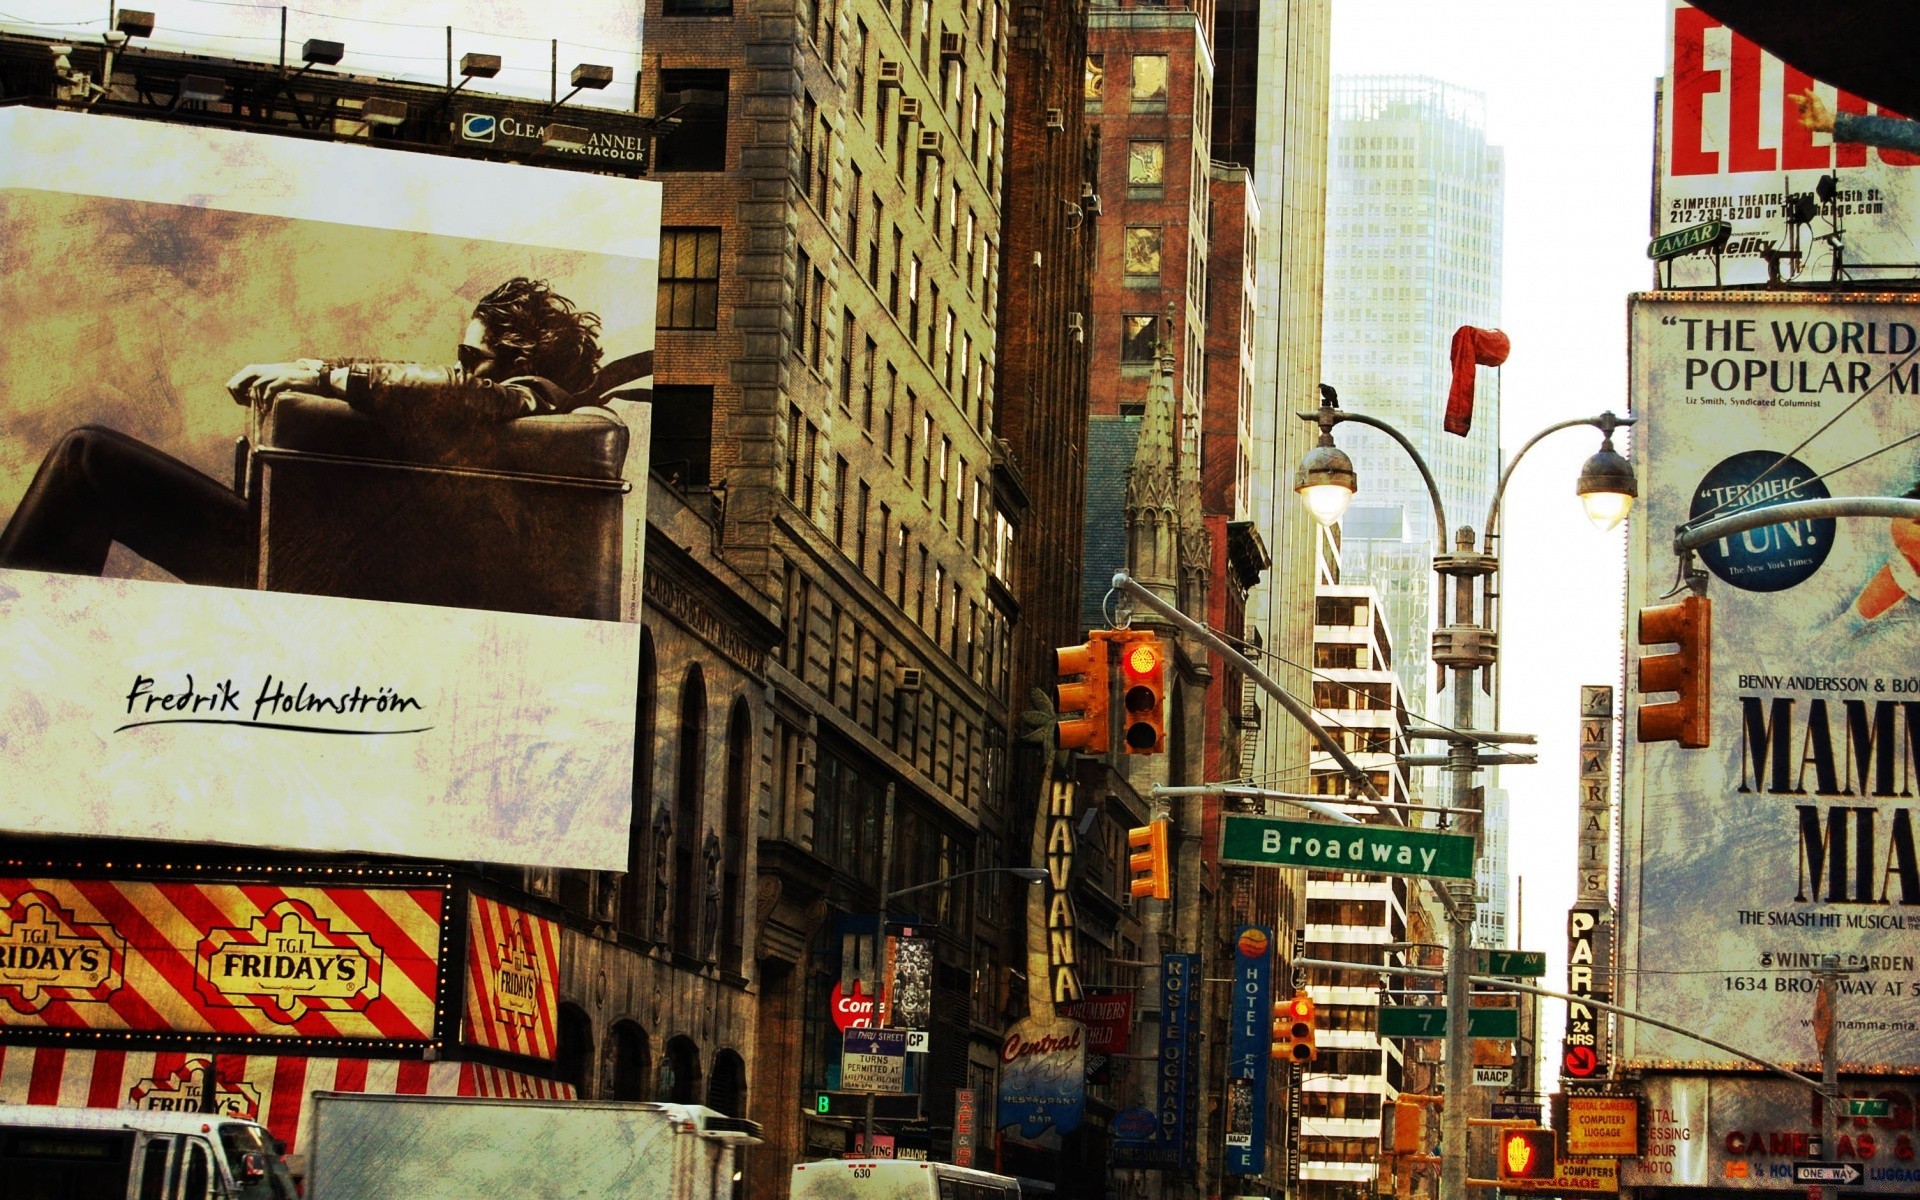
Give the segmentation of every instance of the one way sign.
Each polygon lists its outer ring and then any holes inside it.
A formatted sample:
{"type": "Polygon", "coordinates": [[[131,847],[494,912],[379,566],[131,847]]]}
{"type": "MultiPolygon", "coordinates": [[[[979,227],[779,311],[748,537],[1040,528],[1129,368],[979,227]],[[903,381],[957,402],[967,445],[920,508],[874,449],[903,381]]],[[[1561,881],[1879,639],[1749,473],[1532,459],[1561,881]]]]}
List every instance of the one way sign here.
{"type": "Polygon", "coordinates": [[[1795,1183],[1809,1184],[1858,1185],[1864,1178],[1864,1168],[1861,1162],[1794,1162],[1793,1175],[1795,1183]]]}

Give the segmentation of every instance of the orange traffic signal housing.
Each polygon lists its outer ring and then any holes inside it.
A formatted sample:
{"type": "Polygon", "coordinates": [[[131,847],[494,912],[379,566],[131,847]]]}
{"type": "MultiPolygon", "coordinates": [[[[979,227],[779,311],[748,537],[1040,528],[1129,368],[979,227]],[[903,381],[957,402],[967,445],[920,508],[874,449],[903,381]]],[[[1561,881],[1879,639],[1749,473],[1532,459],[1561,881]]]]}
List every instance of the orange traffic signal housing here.
{"type": "Polygon", "coordinates": [[[1144,631],[1114,631],[1107,636],[1119,647],[1123,704],[1123,739],[1127,754],[1145,755],[1165,753],[1164,705],[1166,681],[1164,646],[1155,634],[1144,631]]]}
{"type": "Polygon", "coordinates": [[[1058,716],[1058,737],[1061,748],[1095,754],[1107,754],[1110,744],[1109,690],[1109,648],[1105,640],[1095,635],[1085,644],[1057,648],[1055,652],[1058,680],[1056,684],[1056,712],[1058,716]]]}
{"type": "Polygon", "coordinates": [[[1676,741],[1684,748],[1705,748],[1710,742],[1711,694],[1711,603],[1705,596],[1691,595],[1676,604],[1643,608],[1639,615],[1637,641],[1642,645],[1677,643],[1674,653],[1641,656],[1639,667],[1639,689],[1642,693],[1675,692],[1676,701],[1641,705],[1638,716],[1638,741],[1676,741]]]}
{"type": "Polygon", "coordinates": [[[1545,1128],[1523,1127],[1505,1129],[1500,1132],[1497,1156],[1498,1176],[1500,1180],[1550,1180],[1557,1174],[1557,1158],[1554,1131],[1545,1128]]]}
{"type": "Polygon", "coordinates": [[[1130,892],[1133,897],[1150,897],[1167,901],[1171,896],[1168,841],[1169,821],[1156,820],[1143,827],[1134,827],[1129,830],[1128,839],[1130,850],[1129,865],[1131,877],[1130,892]]]}

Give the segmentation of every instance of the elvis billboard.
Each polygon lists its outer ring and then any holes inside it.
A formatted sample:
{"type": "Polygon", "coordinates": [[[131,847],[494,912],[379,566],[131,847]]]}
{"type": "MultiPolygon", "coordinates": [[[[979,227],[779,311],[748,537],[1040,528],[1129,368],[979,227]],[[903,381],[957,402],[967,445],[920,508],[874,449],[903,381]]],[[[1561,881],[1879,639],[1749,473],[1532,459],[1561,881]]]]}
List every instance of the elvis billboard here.
{"type": "Polygon", "coordinates": [[[1782,278],[1825,282],[1835,277],[1836,254],[1841,268],[1913,263],[1920,254],[1920,155],[1844,142],[1801,126],[1791,95],[1812,91],[1837,113],[1874,114],[1871,103],[1809,77],[1684,0],[1670,0],[1667,15],[1667,68],[1658,134],[1654,236],[1720,220],[1732,226],[1716,271],[1715,257],[1705,250],[1673,260],[1670,286],[1694,287],[1763,283],[1769,279],[1768,258],[1799,249],[1800,260],[1780,259],[1782,278]],[[1815,208],[1810,220],[1790,228],[1783,214],[1790,196],[1804,195],[1815,208]],[[1815,191],[1823,174],[1835,180],[1832,199],[1822,201],[1815,191]]]}
{"type": "MultiPolygon", "coordinates": [[[[1630,667],[1623,816],[1621,994],[1625,1007],[1689,1027],[1779,1063],[1817,1064],[1814,972],[1829,954],[1844,968],[1833,1021],[1840,1063],[1919,1068],[1920,863],[1915,840],[1920,753],[1920,522],[1840,516],[1769,525],[1706,544],[1697,554],[1711,605],[1710,745],[1697,749],[1635,739],[1640,708],[1671,697],[1642,691],[1630,667]]],[[[1920,303],[1875,294],[1667,293],[1635,297],[1630,310],[1634,451],[1642,497],[1630,548],[1628,617],[1647,606],[1670,603],[1681,564],[1672,549],[1676,527],[1749,507],[1826,497],[1919,497],[1920,303]]],[[[1681,1035],[1628,1020],[1617,1056],[1622,1066],[1737,1065],[1740,1060],[1681,1035]]],[[[1632,649],[1635,657],[1671,650],[1657,645],[1632,649]]]]}
{"type": "Polygon", "coordinates": [[[625,868],[637,668],[659,190],[651,183],[201,127],[17,107],[0,113],[0,241],[8,254],[0,323],[0,796],[6,832],[127,837],[609,869],[625,868]]]}

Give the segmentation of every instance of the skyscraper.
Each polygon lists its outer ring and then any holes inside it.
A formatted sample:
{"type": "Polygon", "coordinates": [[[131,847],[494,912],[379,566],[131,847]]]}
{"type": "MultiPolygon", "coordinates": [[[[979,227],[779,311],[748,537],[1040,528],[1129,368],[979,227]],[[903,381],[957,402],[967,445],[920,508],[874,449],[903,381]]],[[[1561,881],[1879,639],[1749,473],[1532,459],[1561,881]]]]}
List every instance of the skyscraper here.
{"type": "MultiPolygon", "coordinates": [[[[1463,525],[1481,531],[1500,471],[1498,373],[1481,368],[1472,427],[1464,439],[1442,430],[1452,372],[1451,341],[1459,326],[1499,326],[1505,156],[1486,140],[1483,96],[1432,78],[1365,75],[1335,79],[1330,121],[1323,379],[1340,390],[1342,407],[1385,420],[1407,436],[1434,474],[1450,529],[1439,529],[1432,500],[1413,460],[1383,435],[1349,426],[1340,444],[1354,460],[1360,488],[1343,522],[1343,579],[1372,586],[1384,600],[1411,707],[1443,720],[1428,652],[1434,614],[1432,556],[1463,525]]],[[[1488,804],[1478,886],[1483,899],[1474,939],[1483,944],[1504,944],[1507,902],[1503,791],[1485,779],[1488,804]]]]}

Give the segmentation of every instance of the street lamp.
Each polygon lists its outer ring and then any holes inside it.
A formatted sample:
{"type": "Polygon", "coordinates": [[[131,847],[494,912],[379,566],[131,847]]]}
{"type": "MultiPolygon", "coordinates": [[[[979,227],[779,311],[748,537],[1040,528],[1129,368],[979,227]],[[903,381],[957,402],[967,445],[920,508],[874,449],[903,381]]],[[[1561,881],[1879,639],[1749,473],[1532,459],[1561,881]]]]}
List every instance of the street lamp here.
{"type": "MultiPolygon", "coordinates": [[[[1450,728],[1421,731],[1449,743],[1445,757],[1407,756],[1409,764],[1445,766],[1450,777],[1450,809],[1462,815],[1457,830],[1473,837],[1478,858],[1481,815],[1473,800],[1473,776],[1486,765],[1516,761],[1516,756],[1483,752],[1484,745],[1516,738],[1474,728],[1472,674],[1495,666],[1497,655],[1492,579],[1499,567],[1495,548],[1501,499],[1517,462],[1539,441],[1558,430],[1585,425],[1601,430],[1602,446],[1585,464],[1575,487],[1591,520],[1605,530],[1625,518],[1638,491],[1631,465],[1612,448],[1612,433],[1636,420],[1610,413],[1552,424],[1525,443],[1505,466],[1497,482],[1477,551],[1474,530],[1464,526],[1454,532],[1450,549],[1445,507],[1433,474],[1417,448],[1393,426],[1378,419],[1341,410],[1333,388],[1322,387],[1320,409],[1296,415],[1319,426],[1319,441],[1300,464],[1295,487],[1318,521],[1330,525],[1342,515],[1358,485],[1351,461],[1333,442],[1333,429],[1350,421],[1383,431],[1402,446],[1419,470],[1434,507],[1437,545],[1432,567],[1442,578],[1431,650],[1443,688],[1451,671],[1455,710],[1450,728]]],[[[1446,1061],[1449,1104],[1443,1112],[1442,1200],[1468,1200],[1467,1146],[1471,1056],[1468,1029],[1470,945],[1475,903],[1473,881],[1448,881],[1445,891],[1435,882],[1448,917],[1446,1061]]]]}

